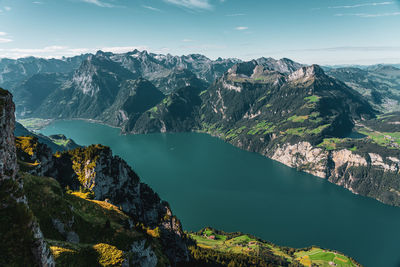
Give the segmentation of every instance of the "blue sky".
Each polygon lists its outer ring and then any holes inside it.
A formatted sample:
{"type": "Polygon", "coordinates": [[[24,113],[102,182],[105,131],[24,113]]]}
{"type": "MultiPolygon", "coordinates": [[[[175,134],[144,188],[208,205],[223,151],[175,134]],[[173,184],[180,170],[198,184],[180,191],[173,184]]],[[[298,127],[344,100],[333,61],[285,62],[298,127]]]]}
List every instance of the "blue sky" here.
{"type": "Polygon", "coordinates": [[[60,57],[95,51],[99,49],[116,52],[124,52],[135,48],[144,49],[157,53],[170,53],[176,55],[200,53],[212,58],[223,57],[235,57],[247,60],[263,56],[279,58],[287,57],[303,63],[334,64],[355,64],[400,63],[400,0],[226,0],[0,0],[0,57],[10,57],[14,58],[32,55],[46,57],[60,57]]]}

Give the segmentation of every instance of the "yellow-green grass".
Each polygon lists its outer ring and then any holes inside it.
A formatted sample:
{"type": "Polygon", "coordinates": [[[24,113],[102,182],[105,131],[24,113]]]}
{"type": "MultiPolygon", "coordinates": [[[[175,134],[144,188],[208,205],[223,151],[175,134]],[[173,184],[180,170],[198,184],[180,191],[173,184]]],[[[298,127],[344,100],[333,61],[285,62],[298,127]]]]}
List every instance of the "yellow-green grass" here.
{"type": "Polygon", "coordinates": [[[230,239],[226,236],[220,239],[216,238],[215,240],[207,238],[208,237],[215,234],[212,230],[207,229],[200,234],[190,234],[190,237],[195,240],[199,247],[211,249],[226,253],[235,253],[249,255],[255,255],[255,253],[262,251],[268,251],[276,256],[282,257],[291,262],[298,262],[305,266],[310,266],[312,265],[326,267],[331,266],[330,263],[333,263],[341,267],[354,267],[358,265],[349,258],[339,253],[315,247],[308,249],[290,251],[275,245],[265,242],[256,239],[244,234],[230,239]]]}
{"type": "Polygon", "coordinates": [[[337,144],[341,143],[346,139],[334,138],[326,138],[316,147],[323,147],[328,150],[333,150],[337,148],[337,144]]]}
{"type": "Polygon", "coordinates": [[[31,130],[36,131],[41,129],[50,124],[53,120],[51,119],[32,118],[27,119],[21,119],[17,121],[23,125],[23,126],[29,130],[31,130]]]}
{"type": "Polygon", "coordinates": [[[222,252],[226,252],[242,254],[250,255],[252,253],[261,249],[268,249],[274,254],[278,256],[287,258],[290,262],[294,259],[278,248],[270,244],[261,242],[257,240],[246,235],[242,235],[234,238],[229,239],[225,236],[221,235],[217,235],[215,240],[207,238],[208,234],[216,236],[212,232],[208,232],[202,236],[195,234],[190,234],[190,237],[195,240],[198,246],[204,248],[213,249],[222,252]]]}
{"type": "Polygon", "coordinates": [[[384,132],[372,131],[364,128],[357,131],[360,133],[368,136],[368,138],[372,140],[376,143],[383,146],[391,146],[391,144],[395,143],[399,145],[400,145],[400,132],[384,132]]]}
{"type": "Polygon", "coordinates": [[[312,264],[324,267],[333,266],[329,263],[333,263],[340,267],[353,267],[357,266],[351,259],[339,253],[321,249],[319,248],[312,248],[312,249],[305,251],[296,252],[295,254],[296,260],[307,266],[311,266],[312,264]]]}
{"type": "Polygon", "coordinates": [[[324,124],[326,125],[322,125],[316,128],[312,128],[310,129],[305,127],[291,128],[287,129],[283,132],[281,133],[288,135],[296,135],[300,136],[309,135],[315,135],[320,133],[324,130],[330,126],[330,124],[324,124]]]}
{"type": "Polygon", "coordinates": [[[250,131],[249,131],[246,133],[252,135],[259,134],[265,134],[272,133],[276,127],[273,123],[265,121],[261,121],[251,128],[250,131]]]}
{"type": "Polygon", "coordinates": [[[306,97],[303,99],[307,101],[310,103],[314,103],[318,102],[321,97],[314,95],[306,97]]]}
{"type": "Polygon", "coordinates": [[[301,116],[296,115],[292,116],[287,119],[288,121],[297,122],[303,122],[309,118],[309,116],[308,115],[302,116],[301,116]]]}
{"type": "MultiPolygon", "coordinates": [[[[60,258],[56,258],[56,263],[60,266],[102,266],[101,263],[109,260],[118,261],[121,257],[120,251],[129,251],[133,242],[144,240],[153,248],[160,262],[164,262],[168,266],[168,261],[162,251],[162,246],[159,239],[160,235],[157,229],[145,229],[139,226],[131,227],[129,221],[130,217],[116,206],[108,202],[88,199],[87,193],[78,192],[64,191],[56,180],[52,178],[40,177],[33,176],[25,173],[20,173],[24,181],[24,187],[29,203],[29,205],[37,219],[46,239],[52,240],[51,244],[53,251],[58,255],[64,255],[60,258]],[[65,238],[55,228],[53,222],[55,218],[66,226],[65,230],[75,232],[79,237],[80,244],[70,244],[64,242],[65,238]],[[92,257],[90,262],[82,261],[82,264],[74,261],[74,255],[78,257],[92,257]],[[93,265],[93,258],[98,264],[93,265]]],[[[115,264],[103,264],[103,266],[119,266],[117,263],[115,264]]]]}
{"type": "Polygon", "coordinates": [[[53,255],[58,266],[122,266],[123,262],[127,257],[122,250],[120,250],[114,246],[108,244],[102,243],[97,244],[93,245],[83,244],[72,244],[67,242],[51,240],[47,240],[50,246],[50,249],[53,255]]]}

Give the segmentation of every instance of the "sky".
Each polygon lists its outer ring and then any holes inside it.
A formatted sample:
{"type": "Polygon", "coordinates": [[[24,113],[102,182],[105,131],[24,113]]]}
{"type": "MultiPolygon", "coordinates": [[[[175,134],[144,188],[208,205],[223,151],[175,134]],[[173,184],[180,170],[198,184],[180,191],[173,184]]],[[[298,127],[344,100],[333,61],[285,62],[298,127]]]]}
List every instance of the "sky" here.
{"type": "Polygon", "coordinates": [[[322,64],[326,65],[355,64],[400,63],[400,0],[155,0],[0,0],[0,57],[16,58],[29,56],[52,57],[70,56],[97,51],[126,52],[134,49],[145,50],[155,53],[179,55],[194,53],[203,54],[213,59],[233,57],[248,60],[259,57],[288,58],[307,64],[322,64]]]}

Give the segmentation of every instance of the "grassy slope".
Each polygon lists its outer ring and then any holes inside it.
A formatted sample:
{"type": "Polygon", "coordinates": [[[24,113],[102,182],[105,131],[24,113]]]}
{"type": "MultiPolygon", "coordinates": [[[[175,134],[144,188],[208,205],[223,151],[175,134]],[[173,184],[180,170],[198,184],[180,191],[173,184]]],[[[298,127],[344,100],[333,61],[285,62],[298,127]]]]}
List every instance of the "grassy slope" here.
{"type": "Polygon", "coordinates": [[[151,230],[139,225],[130,228],[129,217],[122,212],[119,208],[106,202],[87,199],[88,194],[79,192],[64,191],[56,180],[52,178],[38,177],[23,173],[24,187],[31,209],[38,220],[44,235],[50,246],[58,265],[63,266],[121,266],[123,259],[133,256],[122,251],[129,251],[131,244],[136,241],[146,240],[147,245],[151,246],[157,255],[159,262],[159,266],[167,266],[168,261],[161,251],[161,246],[158,240],[151,235],[151,230]],[[63,224],[65,232],[75,232],[79,237],[79,243],[66,242],[66,234],[61,234],[54,225],[55,218],[63,224]]]}
{"type": "Polygon", "coordinates": [[[275,245],[245,234],[236,233],[234,234],[229,234],[207,228],[197,233],[191,233],[190,236],[196,241],[198,246],[207,249],[211,249],[226,253],[232,253],[248,255],[262,255],[265,253],[271,253],[276,256],[284,258],[286,261],[295,265],[297,262],[301,266],[331,266],[329,262],[337,264],[336,266],[347,267],[360,266],[354,260],[340,253],[315,247],[302,249],[293,249],[281,247],[275,245]],[[212,235],[216,239],[209,239],[212,235]]]}

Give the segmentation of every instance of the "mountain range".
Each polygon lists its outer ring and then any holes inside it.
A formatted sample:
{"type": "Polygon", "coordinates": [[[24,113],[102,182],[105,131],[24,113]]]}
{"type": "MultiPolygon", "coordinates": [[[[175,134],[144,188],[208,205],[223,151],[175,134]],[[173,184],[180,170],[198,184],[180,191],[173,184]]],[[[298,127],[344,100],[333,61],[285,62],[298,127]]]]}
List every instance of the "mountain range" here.
{"type": "MultiPolygon", "coordinates": [[[[234,145],[247,150],[256,152],[295,168],[329,180],[358,194],[369,196],[391,205],[400,205],[400,186],[398,182],[400,159],[399,115],[398,110],[400,70],[393,66],[379,65],[367,67],[362,69],[353,67],[329,68],[316,65],[307,66],[285,58],[278,60],[270,58],[262,58],[245,62],[235,59],[223,59],[211,60],[201,55],[176,56],[155,54],[136,50],[131,52],[120,54],[100,51],[96,53],[63,60],[76,69],[49,72],[43,67],[44,72],[38,71],[30,76],[6,75],[6,83],[15,85],[10,88],[15,96],[17,118],[70,119],[90,119],[121,128],[123,133],[132,134],[138,133],[200,131],[217,136],[234,145]]],[[[14,65],[23,64],[17,60],[14,65]]]]}

